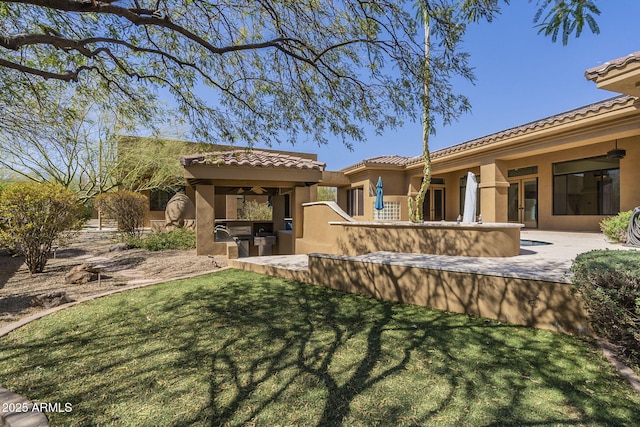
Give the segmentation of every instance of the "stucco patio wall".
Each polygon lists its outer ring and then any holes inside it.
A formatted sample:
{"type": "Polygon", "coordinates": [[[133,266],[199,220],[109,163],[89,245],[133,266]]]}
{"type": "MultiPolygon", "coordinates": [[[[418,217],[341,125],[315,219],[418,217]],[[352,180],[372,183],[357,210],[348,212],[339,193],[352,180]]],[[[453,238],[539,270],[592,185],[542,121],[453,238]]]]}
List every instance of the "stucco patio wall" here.
{"type": "Polygon", "coordinates": [[[574,334],[583,334],[589,331],[587,317],[581,303],[571,290],[570,285],[538,280],[497,276],[474,273],[433,269],[392,262],[366,262],[355,257],[321,254],[309,254],[309,282],[347,292],[366,295],[378,298],[503,321],[515,324],[574,334]]]}
{"type": "Polygon", "coordinates": [[[355,221],[334,204],[326,202],[317,202],[304,205],[304,221],[303,237],[296,240],[296,253],[322,253],[354,256],[381,251],[477,257],[506,257],[520,255],[520,234],[521,224],[499,223],[469,224],[450,222],[427,222],[416,224],[408,222],[367,222],[355,221]]]}

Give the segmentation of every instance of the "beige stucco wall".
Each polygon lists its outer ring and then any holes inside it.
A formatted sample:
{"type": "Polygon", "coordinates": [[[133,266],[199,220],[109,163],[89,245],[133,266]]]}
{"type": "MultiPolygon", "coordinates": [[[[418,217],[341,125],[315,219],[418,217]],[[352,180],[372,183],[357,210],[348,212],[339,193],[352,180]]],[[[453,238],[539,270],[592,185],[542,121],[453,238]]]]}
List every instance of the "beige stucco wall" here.
{"type": "Polygon", "coordinates": [[[306,204],[303,208],[304,210],[302,214],[305,219],[303,226],[303,235],[295,240],[295,251],[299,254],[307,254],[312,252],[333,253],[337,253],[337,249],[334,244],[337,239],[336,229],[332,229],[329,225],[330,222],[339,221],[346,221],[353,220],[336,204],[332,202],[319,202],[306,204]]]}
{"type": "Polygon", "coordinates": [[[221,248],[216,249],[214,238],[215,214],[215,186],[211,185],[197,185],[195,191],[196,223],[196,249],[198,255],[206,255],[221,253],[221,248]]]}
{"type": "MultiPolygon", "coordinates": [[[[538,166],[538,199],[538,229],[553,230],[599,231],[599,222],[607,216],[597,215],[553,215],[553,163],[575,160],[592,157],[601,156],[614,147],[614,140],[601,143],[560,151],[525,157],[506,162],[507,169],[511,169],[532,166],[538,166]]],[[[627,156],[620,160],[620,207],[621,211],[629,210],[636,206],[640,205],[640,186],[636,183],[640,182],[640,168],[635,166],[640,164],[640,137],[624,138],[618,141],[618,146],[627,150],[627,156]]]]}
{"type": "Polygon", "coordinates": [[[355,222],[347,220],[327,202],[320,202],[305,205],[303,214],[305,221],[303,237],[296,239],[296,253],[323,253],[349,255],[359,255],[378,251],[484,257],[505,257],[518,255],[520,250],[520,227],[512,224],[461,224],[437,222],[433,223],[413,224],[406,222],[355,222]]]}
{"type": "Polygon", "coordinates": [[[620,161],[621,165],[620,187],[625,190],[621,192],[621,211],[625,211],[630,210],[640,205],[640,136],[622,139],[618,141],[618,147],[626,149],[627,153],[626,157],[620,161]]]}
{"type": "MultiPolygon", "coordinates": [[[[614,139],[560,150],[551,151],[553,147],[538,149],[533,145],[500,154],[492,153],[470,155],[467,160],[457,160],[460,169],[452,170],[450,163],[440,164],[438,159],[434,160],[432,176],[445,179],[445,219],[453,222],[460,213],[460,179],[470,171],[480,176],[481,198],[481,212],[485,222],[502,222],[507,220],[508,182],[518,179],[506,177],[508,170],[532,166],[538,166],[538,174],[519,178],[538,178],[538,228],[552,230],[599,231],[599,222],[607,216],[597,215],[553,215],[553,163],[575,160],[604,155],[614,147],[614,139]]],[[[618,147],[626,150],[627,156],[620,160],[620,211],[626,211],[640,205],[640,167],[635,166],[640,164],[640,135],[618,139],[618,147]]],[[[416,191],[421,177],[421,169],[413,168],[405,172],[407,187],[409,192],[416,191]]],[[[404,209],[406,202],[406,192],[395,200],[402,200],[401,205],[404,209]]],[[[371,220],[374,213],[366,213],[360,220],[371,220]]],[[[387,187],[385,181],[385,200],[387,200],[387,187]]],[[[403,215],[402,221],[408,219],[403,215]]]]}
{"type": "Polygon", "coordinates": [[[392,169],[375,169],[365,170],[349,175],[350,185],[338,188],[338,204],[343,210],[347,210],[346,194],[349,189],[363,187],[363,215],[354,215],[353,218],[357,220],[372,220],[374,215],[375,191],[376,185],[379,177],[383,179],[384,201],[401,201],[401,216],[400,220],[408,220],[408,211],[406,204],[409,182],[405,172],[400,169],[394,168],[392,169]]]}
{"type": "Polygon", "coordinates": [[[330,287],[342,291],[361,294],[379,298],[504,321],[516,324],[571,333],[583,333],[588,330],[587,317],[581,303],[571,290],[569,285],[549,282],[438,270],[391,264],[362,262],[348,257],[313,255],[309,257],[309,281],[314,284],[330,287]]]}
{"type": "Polygon", "coordinates": [[[332,234],[336,236],[336,243],[337,251],[330,253],[335,253],[354,256],[381,251],[458,256],[487,257],[506,257],[518,255],[520,250],[520,228],[509,224],[484,224],[480,225],[447,223],[436,222],[432,223],[413,224],[406,222],[398,223],[370,223],[332,224],[327,235],[332,234]]]}

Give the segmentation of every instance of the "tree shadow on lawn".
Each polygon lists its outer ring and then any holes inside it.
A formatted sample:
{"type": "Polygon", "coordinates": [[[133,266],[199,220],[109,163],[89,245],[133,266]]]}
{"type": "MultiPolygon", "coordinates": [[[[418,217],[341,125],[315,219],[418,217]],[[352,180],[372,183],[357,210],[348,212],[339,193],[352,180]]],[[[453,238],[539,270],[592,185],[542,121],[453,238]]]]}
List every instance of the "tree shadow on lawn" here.
{"type": "Polygon", "coordinates": [[[117,412],[127,402],[138,404],[156,403],[171,414],[184,410],[178,403],[200,386],[198,401],[170,425],[260,425],[291,424],[324,426],[355,425],[423,425],[427,424],[508,425],[598,424],[631,425],[640,423],[637,407],[640,400],[622,399],[612,391],[619,383],[613,374],[603,382],[602,363],[584,363],[596,357],[584,355],[584,347],[568,337],[547,332],[522,329],[471,318],[340,293],[328,289],[251,274],[235,272],[210,276],[212,283],[189,287],[180,282],[121,295],[106,309],[93,304],[84,306],[86,318],[71,324],[63,312],[49,319],[48,336],[39,335],[43,328],[34,328],[26,342],[4,341],[5,354],[0,353],[0,382],[17,379],[14,386],[36,400],[74,402],[73,414],[52,414],[54,423],[80,425],[127,421],[127,414],[117,412]],[[531,393],[547,387],[552,398],[560,402],[531,402],[531,393]],[[48,372],[64,370],[64,383],[48,372]],[[582,366],[581,371],[567,374],[567,366],[582,366]],[[568,410],[547,410],[551,404],[568,410]]]}
{"type": "MultiPolygon", "coordinates": [[[[634,415],[637,408],[632,402],[610,401],[608,386],[598,392],[591,390],[588,378],[599,375],[599,367],[582,378],[567,377],[564,366],[584,363],[582,354],[567,352],[555,360],[568,337],[547,333],[549,341],[506,340],[505,335],[518,333],[518,328],[432,311],[426,317],[424,309],[353,296],[305,285],[272,286],[269,278],[257,276],[250,287],[245,283],[230,283],[222,289],[185,293],[181,300],[166,308],[173,310],[189,301],[199,298],[213,323],[232,330],[227,339],[212,348],[200,352],[194,344],[186,353],[182,363],[189,364],[196,360],[210,362],[210,407],[181,425],[212,419],[211,425],[294,424],[304,421],[304,425],[337,426],[345,423],[367,425],[423,425],[451,417],[450,421],[463,422],[462,414],[470,412],[476,425],[578,424],[586,422],[625,423],[629,420],[616,420],[613,407],[634,415]],[[532,382],[540,381],[562,395],[563,404],[571,408],[572,417],[541,415],[537,420],[521,417],[532,382]],[[320,398],[323,404],[305,414],[305,419],[284,417],[295,408],[313,405],[320,398]],[[407,382],[397,380],[405,375],[410,375],[407,382]],[[435,383],[436,393],[426,385],[435,383]]],[[[206,322],[187,332],[196,334],[179,341],[197,343],[197,335],[206,333],[210,325],[206,322]]]]}

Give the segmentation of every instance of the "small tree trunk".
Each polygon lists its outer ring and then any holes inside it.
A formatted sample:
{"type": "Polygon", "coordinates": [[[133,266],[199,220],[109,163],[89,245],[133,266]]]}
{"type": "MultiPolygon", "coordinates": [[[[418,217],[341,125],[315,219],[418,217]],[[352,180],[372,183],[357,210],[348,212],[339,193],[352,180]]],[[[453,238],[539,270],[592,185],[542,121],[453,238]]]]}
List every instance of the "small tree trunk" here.
{"type": "Polygon", "coordinates": [[[425,76],[423,88],[423,131],[422,135],[423,143],[423,147],[422,155],[424,164],[422,181],[419,191],[415,198],[410,196],[408,200],[409,210],[409,218],[411,222],[418,223],[423,221],[423,205],[425,197],[431,181],[431,166],[429,146],[429,134],[431,129],[429,88],[431,76],[430,69],[430,32],[429,19],[426,5],[422,5],[425,39],[425,57],[424,62],[425,72],[425,76]]]}
{"type": "Polygon", "coordinates": [[[28,245],[28,247],[24,248],[25,262],[29,270],[30,274],[42,273],[47,263],[50,251],[51,251],[51,244],[43,244],[38,241],[35,241],[28,245]]]}

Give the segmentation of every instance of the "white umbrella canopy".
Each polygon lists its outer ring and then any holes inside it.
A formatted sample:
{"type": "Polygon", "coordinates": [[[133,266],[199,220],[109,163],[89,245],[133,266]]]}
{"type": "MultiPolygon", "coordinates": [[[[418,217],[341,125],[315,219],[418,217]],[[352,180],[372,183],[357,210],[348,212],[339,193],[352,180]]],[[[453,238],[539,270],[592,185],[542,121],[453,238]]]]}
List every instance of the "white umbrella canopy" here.
{"type": "Polygon", "coordinates": [[[463,217],[462,222],[465,223],[470,223],[475,222],[476,211],[477,197],[477,190],[478,186],[475,174],[468,172],[466,185],[465,198],[463,217]]]}

